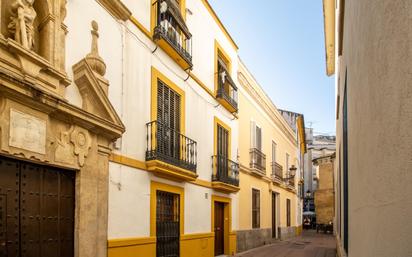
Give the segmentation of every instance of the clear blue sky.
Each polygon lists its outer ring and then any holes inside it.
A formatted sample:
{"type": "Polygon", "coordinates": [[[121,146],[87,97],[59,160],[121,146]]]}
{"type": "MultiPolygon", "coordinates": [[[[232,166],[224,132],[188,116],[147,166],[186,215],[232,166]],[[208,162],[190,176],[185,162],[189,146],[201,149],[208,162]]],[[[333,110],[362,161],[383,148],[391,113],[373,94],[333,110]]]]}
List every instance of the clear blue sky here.
{"type": "Polygon", "coordinates": [[[240,57],[267,93],[272,99],[277,107],[304,114],[307,128],[313,122],[312,126],[316,132],[335,134],[335,95],[334,79],[326,76],[325,61],[322,0],[261,0],[257,1],[243,0],[208,0],[238,45],[240,57]]]}

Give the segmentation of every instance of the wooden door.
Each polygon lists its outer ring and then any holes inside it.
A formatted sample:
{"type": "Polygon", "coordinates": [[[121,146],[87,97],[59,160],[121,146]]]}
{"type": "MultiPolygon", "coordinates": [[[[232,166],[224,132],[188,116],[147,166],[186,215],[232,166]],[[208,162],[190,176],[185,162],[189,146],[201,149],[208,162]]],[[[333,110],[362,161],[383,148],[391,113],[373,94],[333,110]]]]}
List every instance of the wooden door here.
{"type": "Polygon", "coordinates": [[[272,237],[275,238],[276,238],[277,230],[277,217],[276,198],[276,194],[274,193],[272,193],[272,237]]]}
{"type": "Polygon", "coordinates": [[[224,254],[224,203],[216,202],[215,201],[214,208],[214,222],[215,242],[215,256],[221,255],[224,254]]]}
{"type": "Polygon", "coordinates": [[[74,197],[75,173],[71,172],[0,157],[0,257],[74,257],[74,197]]]}

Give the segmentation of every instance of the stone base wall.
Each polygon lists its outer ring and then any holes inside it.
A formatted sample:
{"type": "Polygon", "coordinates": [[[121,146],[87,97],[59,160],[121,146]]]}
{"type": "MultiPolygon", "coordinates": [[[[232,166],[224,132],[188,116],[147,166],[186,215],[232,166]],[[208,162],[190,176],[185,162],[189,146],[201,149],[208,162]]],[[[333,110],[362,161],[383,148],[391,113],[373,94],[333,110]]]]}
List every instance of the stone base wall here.
{"type": "Polygon", "coordinates": [[[279,230],[279,235],[281,240],[284,240],[292,238],[296,236],[296,227],[280,227],[279,230]]]}
{"type": "Polygon", "coordinates": [[[243,230],[237,231],[237,252],[241,252],[258,247],[264,245],[272,243],[272,242],[277,239],[273,238],[272,237],[272,229],[270,228],[264,228],[266,229],[261,229],[243,230]]]}

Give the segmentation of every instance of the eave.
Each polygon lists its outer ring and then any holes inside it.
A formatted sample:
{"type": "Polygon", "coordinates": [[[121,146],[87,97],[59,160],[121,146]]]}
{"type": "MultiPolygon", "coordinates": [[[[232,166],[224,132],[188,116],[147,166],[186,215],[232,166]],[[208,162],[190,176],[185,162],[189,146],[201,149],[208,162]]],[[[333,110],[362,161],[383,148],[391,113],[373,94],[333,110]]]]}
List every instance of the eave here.
{"type": "Polygon", "coordinates": [[[323,0],[324,27],[325,41],[326,64],[326,72],[329,77],[335,73],[335,0],[323,0]]]}

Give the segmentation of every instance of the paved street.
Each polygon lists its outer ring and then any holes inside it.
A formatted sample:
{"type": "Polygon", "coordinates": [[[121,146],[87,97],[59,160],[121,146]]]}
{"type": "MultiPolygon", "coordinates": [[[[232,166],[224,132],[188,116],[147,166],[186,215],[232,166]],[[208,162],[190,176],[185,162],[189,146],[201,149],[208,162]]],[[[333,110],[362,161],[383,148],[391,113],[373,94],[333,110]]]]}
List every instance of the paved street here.
{"type": "Polygon", "coordinates": [[[280,241],[270,245],[265,246],[246,252],[236,255],[236,257],[336,257],[336,247],[334,238],[332,235],[318,234],[314,231],[304,231],[303,235],[295,239],[287,241],[280,241]]]}

